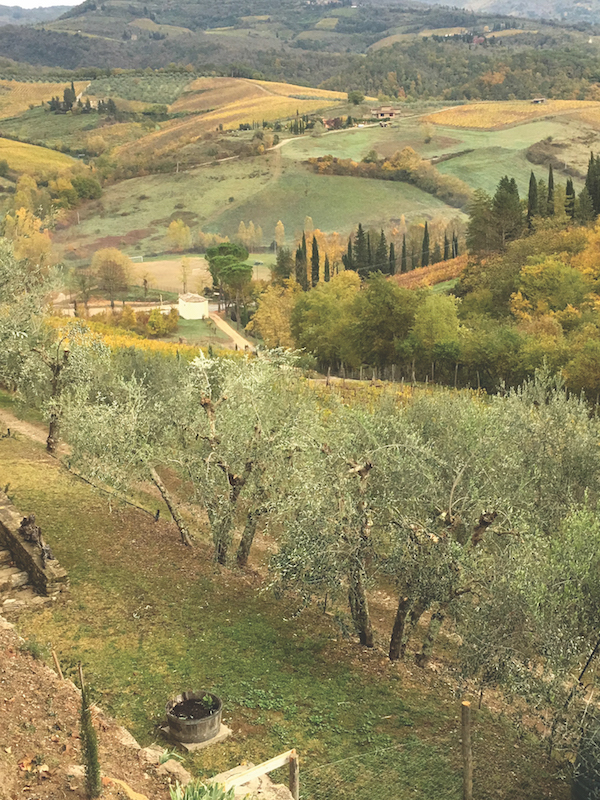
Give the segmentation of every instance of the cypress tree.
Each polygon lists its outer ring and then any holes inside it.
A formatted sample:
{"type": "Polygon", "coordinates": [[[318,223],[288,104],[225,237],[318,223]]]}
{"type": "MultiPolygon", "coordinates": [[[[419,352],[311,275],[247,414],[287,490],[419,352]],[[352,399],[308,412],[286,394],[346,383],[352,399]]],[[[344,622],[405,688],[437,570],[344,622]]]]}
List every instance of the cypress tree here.
{"type": "Polygon", "coordinates": [[[454,232],[453,231],[452,240],[452,257],[456,259],[459,255],[459,246],[458,235],[454,232]]]}
{"type": "Polygon", "coordinates": [[[424,267],[429,265],[430,261],[430,240],[428,227],[428,223],[426,221],[425,225],[421,253],[421,266],[424,267]]]}
{"type": "Polygon", "coordinates": [[[327,253],[325,257],[324,268],[324,281],[329,283],[330,279],[330,264],[329,259],[327,253]]]}
{"type": "Polygon", "coordinates": [[[450,258],[450,243],[446,231],[444,235],[443,259],[445,261],[449,260],[450,258]]]}
{"type": "Polygon", "coordinates": [[[315,236],[313,236],[311,260],[311,275],[312,287],[314,287],[319,283],[320,269],[320,259],[318,245],[317,241],[315,236]]]}
{"type": "Polygon", "coordinates": [[[554,216],[555,211],[554,206],[554,185],[553,168],[551,163],[549,166],[548,184],[547,205],[547,212],[548,216],[554,216]]]}
{"type": "Polygon", "coordinates": [[[600,210],[600,165],[597,157],[595,157],[593,152],[591,152],[585,184],[589,197],[591,200],[595,215],[598,214],[600,210]]]}
{"type": "Polygon", "coordinates": [[[374,264],[373,249],[371,239],[371,233],[369,230],[367,233],[367,262],[370,272],[374,264]]]}
{"type": "Polygon", "coordinates": [[[438,263],[442,261],[442,252],[441,247],[439,242],[436,242],[434,246],[432,257],[432,263],[434,264],[438,263]]]}
{"type": "Polygon", "coordinates": [[[380,271],[384,274],[389,274],[389,253],[386,239],[383,229],[381,232],[375,255],[374,268],[380,271]]]}
{"type": "Polygon", "coordinates": [[[367,237],[362,227],[362,224],[359,223],[354,243],[354,259],[355,267],[362,279],[367,276],[369,269],[369,258],[367,237]]]}
{"type": "Polygon", "coordinates": [[[573,220],[575,217],[575,192],[572,179],[568,177],[566,185],[565,212],[569,218],[573,220]]]}
{"type": "Polygon", "coordinates": [[[303,233],[301,245],[305,262],[307,262],[307,247],[306,236],[304,232],[303,233]]]}
{"type": "Polygon", "coordinates": [[[396,266],[395,245],[391,241],[389,251],[389,267],[388,274],[393,275],[396,273],[396,266]]]}
{"type": "Polygon", "coordinates": [[[407,253],[406,241],[406,237],[403,233],[401,253],[401,265],[400,272],[405,274],[408,270],[407,253]]]}
{"type": "Polygon", "coordinates": [[[101,792],[101,782],[100,767],[98,755],[98,745],[96,733],[93,726],[87,689],[82,685],[81,701],[80,724],[80,729],[81,747],[85,770],[87,796],[91,800],[100,796],[101,792]]]}
{"type": "Polygon", "coordinates": [[[308,291],[307,265],[306,257],[301,244],[296,250],[295,261],[295,276],[296,280],[303,291],[308,291]]]}
{"type": "Polygon", "coordinates": [[[342,256],[342,262],[346,270],[355,270],[355,265],[353,251],[352,240],[349,236],[347,249],[347,253],[342,256]]]}
{"type": "Polygon", "coordinates": [[[529,185],[527,213],[527,224],[529,229],[531,230],[533,217],[537,215],[538,211],[538,185],[534,174],[531,170],[529,185]]]}

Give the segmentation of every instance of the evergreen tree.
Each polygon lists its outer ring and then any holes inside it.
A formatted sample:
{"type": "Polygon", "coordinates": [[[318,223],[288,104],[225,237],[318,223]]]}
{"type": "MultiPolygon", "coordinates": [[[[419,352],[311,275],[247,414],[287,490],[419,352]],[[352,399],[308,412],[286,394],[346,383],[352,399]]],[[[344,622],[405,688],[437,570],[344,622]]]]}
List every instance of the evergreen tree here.
{"type": "Polygon", "coordinates": [[[436,242],[434,246],[432,257],[432,263],[434,264],[438,263],[442,261],[442,250],[439,242],[436,242]]]}
{"type": "Polygon", "coordinates": [[[330,264],[328,255],[326,253],[325,257],[324,268],[324,281],[329,283],[330,279],[330,264]]]}
{"type": "Polygon", "coordinates": [[[374,268],[380,271],[384,274],[389,274],[389,253],[386,238],[383,230],[381,230],[380,236],[375,255],[375,259],[374,268]]]}
{"type": "Polygon", "coordinates": [[[575,218],[575,192],[573,182],[571,178],[569,177],[566,184],[566,188],[565,211],[568,217],[572,220],[575,218]]]}
{"type": "Polygon", "coordinates": [[[593,151],[590,155],[590,159],[588,165],[588,169],[586,178],[585,187],[591,200],[595,216],[600,212],[600,159],[594,156],[593,151]]]}
{"type": "Polygon", "coordinates": [[[521,235],[524,226],[523,213],[515,179],[504,176],[500,181],[492,202],[493,245],[494,249],[504,249],[508,243],[521,235]]]}
{"type": "Polygon", "coordinates": [[[551,163],[549,166],[547,205],[547,216],[554,216],[555,211],[554,206],[554,185],[553,168],[551,163]]]}
{"type": "Polygon", "coordinates": [[[294,260],[289,249],[281,246],[277,251],[276,262],[274,267],[272,270],[272,277],[274,282],[281,283],[285,280],[290,278],[294,269],[294,260]]]}
{"type": "Polygon", "coordinates": [[[313,236],[311,260],[311,277],[312,287],[314,287],[319,283],[320,271],[320,257],[319,253],[318,244],[315,236],[313,236]]]}
{"type": "Polygon", "coordinates": [[[93,725],[87,688],[82,685],[81,701],[80,724],[80,731],[81,747],[85,770],[86,786],[87,797],[91,800],[100,796],[101,792],[101,780],[100,767],[98,755],[98,745],[96,733],[93,725]]]}
{"type": "Polygon", "coordinates": [[[352,238],[349,236],[347,250],[346,254],[342,255],[342,262],[346,270],[356,270],[353,251],[352,238]]]}
{"type": "Polygon", "coordinates": [[[395,275],[396,271],[396,264],[395,247],[394,242],[391,242],[389,249],[389,267],[388,274],[395,275]]]}
{"type": "Polygon", "coordinates": [[[428,266],[430,263],[430,239],[428,227],[428,223],[426,221],[425,225],[423,238],[421,252],[421,266],[424,267],[428,266]]]}
{"type": "Polygon", "coordinates": [[[527,224],[529,229],[531,230],[533,217],[538,214],[538,184],[533,171],[531,171],[529,185],[527,213],[527,224]]]}
{"type": "Polygon", "coordinates": [[[363,280],[367,276],[369,269],[367,236],[365,234],[361,224],[359,223],[354,243],[354,258],[355,268],[363,280]]]}
{"type": "Polygon", "coordinates": [[[452,257],[456,259],[459,255],[459,243],[458,236],[454,231],[452,239],[452,257]]]}
{"type": "Polygon", "coordinates": [[[305,232],[303,232],[303,234],[301,244],[303,255],[305,262],[307,262],[307,245],[305,232]]]}
{"type": "Polygon", "coordinates": [[[372,270],[374,263],[373,249],[371,239],[371,231],[367,231],[367,258],[368,268],[369,273],[372,270]]]}
{"type": "Polygon", "coordinates": [[[546,218],[547,214],[547,202],[544,202],[544,199],[547,198],[547,184],[543,179],[539,179],[538,182],[538,216],[546,218]]]}
{"type": "Polygon", "coordinates": [[[448,237],[447,232],[445,232],[444,237],[443,256],[443,260],[446,261],[450,259],[450,243],[448,237]]]}
{"type": "Polygon", "coordinates": [[[402,242],[401,255],[401,265],[400,272],[405,274],[408,270],[407,252],[406,241],[406,236],[407,235],[403,234],[402,242]]]}
{"type": "Polygon", "coordinates": [[[584,224],[591,221],[595,218],[593,203],[586,185],[579,194],[576,210],[576,218],[579,222],[584,224]]]}
{"type": "Polygon", "coordinates": [[[295,257],[295,276],[297,282],[304,292],[308,290],[307,263],[305,254],[301,244],[297,249],[295,257]]]}

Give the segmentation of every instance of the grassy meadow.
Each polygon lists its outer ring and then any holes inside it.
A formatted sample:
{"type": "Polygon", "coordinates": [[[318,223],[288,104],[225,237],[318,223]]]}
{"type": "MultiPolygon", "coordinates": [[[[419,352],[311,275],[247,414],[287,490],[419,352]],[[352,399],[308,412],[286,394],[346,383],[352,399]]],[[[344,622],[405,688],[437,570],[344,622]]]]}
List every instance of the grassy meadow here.
{"type": "MultiPolygon", "coordinates": [[[[45,454],[43,447],[19,437],[0,439],[0,484],[10,483],[10,497],[21,511],[35,512],[46,538],[72,578],[69,596],[43,611],[20,613],[18,633],[55,647],[66,676],[75,677],[77,661],[81,660],[96,702],[126,725],[144,746],[161,738],[158,729],[168,697],[186,688],[213,690],[225,700],[224,718],[235,734],[224,743],[185,758],[184,765],[199,777],[209,776],[248,760],[257,763],[294,746],[301,754],[301,789],[304,800],[371,800],[375,790],[379,800],[454,800],[461,794],[461,764],[458,715],[461,698],[470,693],[443,669],[443,652],[434,662],[435,669],[422,671],[408,663],[391,665],[380,648],[394,612],[393,598],[378,589],[371,593],[378,648],[368,653],[344,637],[333,616],[315,607],[296,617],[293,598],[277,600],[263,588],[264,567],[272,544],[260,536],[249,571],[215,568],[206,536],[200,529],[198,545],[191,551],[184,549],[160,502],[140,486],[135,499],[149,514],[121,504],[78,480],[45,454]],[[160,506],[162,519],[156,524],[151,514],[160,506]]],[[[475,792],[480,800],[511,800],[516,797],[569,798],[568,784],[544,758],[542,746],[524,727],[518,733],[501,713],[474,705],[475,792]]],[[[442,646],[451,650],[456,645],[449,638],[442,646]]]]}

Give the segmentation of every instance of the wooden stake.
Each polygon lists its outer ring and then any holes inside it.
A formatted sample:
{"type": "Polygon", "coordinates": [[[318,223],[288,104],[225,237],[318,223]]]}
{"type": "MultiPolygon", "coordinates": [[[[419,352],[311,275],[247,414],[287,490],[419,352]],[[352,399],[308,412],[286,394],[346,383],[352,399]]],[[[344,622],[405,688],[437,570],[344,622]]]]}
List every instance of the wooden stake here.
{"type": "Polygon", "coordinates": [[[471,742],[470,719],[470,702],[464,701],[462,705],[461,731],[462,739],[463,777],[463,800],[472,800],[473,796],[473,771],[471,742]]]}
{"type": "Polygon", "coordinates": [[[59,677],[62,680],[64,680],[64,677],[55,651],[53,647],[51,651],[51,652],[55,667],[59,677]]]}
{"type": "Polygon", "coordinates": [[[298,755],[295,749],[293,749],[290,755],[289,766],[289,788],[294,800],[299,800],[300,796],[299,781],[299,760],[298,755]]]}

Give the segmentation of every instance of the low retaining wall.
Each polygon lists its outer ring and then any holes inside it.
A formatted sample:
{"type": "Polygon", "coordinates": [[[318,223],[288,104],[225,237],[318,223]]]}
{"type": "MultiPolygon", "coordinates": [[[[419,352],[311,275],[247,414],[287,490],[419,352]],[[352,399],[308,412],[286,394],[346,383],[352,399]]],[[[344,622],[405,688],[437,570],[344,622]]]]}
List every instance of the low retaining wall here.
{"type": "Polygon", "coordinates": [[[39,593],[48,596],[54,596],[67,589],[69,585],[68,575],[56,560],[52,560],[43,565],[41,551],[39,546],[23,539],[19,532],[20,525],[24,515],[19,513],[4,493],[0,491],[0,546],[10,550],[14,561],[20,569],[27,572],[31,583],[39,593]]]}

